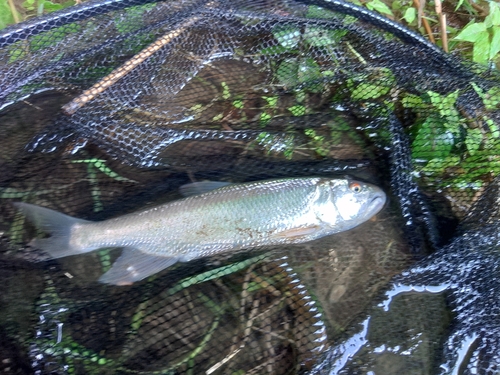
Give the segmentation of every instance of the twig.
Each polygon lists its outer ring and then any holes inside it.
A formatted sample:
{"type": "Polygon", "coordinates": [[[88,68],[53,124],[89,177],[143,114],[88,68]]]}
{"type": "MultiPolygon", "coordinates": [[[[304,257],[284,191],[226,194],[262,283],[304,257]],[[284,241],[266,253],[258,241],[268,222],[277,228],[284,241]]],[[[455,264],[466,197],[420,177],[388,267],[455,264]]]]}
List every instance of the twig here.
{"type": "Polygon", "coordinates": [[[432,31],[429,24],[423,15],[423,9],[421,9],[419,0],[413,0],[413,2],[418,11],[419,24],[421,20],[422,25],[423,24],[426,31],[428,35],[430,41],[435,44],[435,40],[432,31]]]}
{"type": "Polygon", "coordinates": [[[422,25],[422,21],[424,13],[425,6],[426,4],[426,0],[419,0],[421,1],[417,1],[418,24],[419,29],[422,25]]]}
{"type": "Polygon", "coordinates": [[[478,15],[484,17],[488,15],[489,13],[489,11],[483,8],[479,5],[472,1],[468,3],[472,6],[470,7],[474,8],[478,13],[478,15]]]}
{"type": "Polygon", "coordinates": [[[206,374],[209,375],[211,374],[228,362],[243,349],[246,345],[248,340],[249,340],[251,331],[253,327],[252,326],[258,311],[259,305],[260,303],[258,299],[254,299],[252,305],[252,309],[250,313],[250,316],[246,323],[246,327],[244,331],[244,336],[238,348],[231,348],[230,353],[227,355],[220,361],[215,364],[206,371],[206,374]]]}
{"type": "Polygon", "coordinates": [[[209,375],[213,373],[230,360],[244,348],[244,343],[242,343],[242,345],[227,356],[223,359],[214,365],[206,371],[206,374],[209,375]]]}
{"type": "Polygon", "coordinates": [[[185,31],[185,29],[193,24],[200,19],[200,15],[189,19],[183,23],[176,29],[166,34],[126,62],[121,66],[115,70],[71,101],[62,107],[65,114],[72,115],[79,109],[99,95],[112,85],[122,78],[155,53],[169,43],[175,38],[185,31]]]}
{"type": "Polygon", "coordinates": [[[441,26],[442,42],[442,46],[445,52],[449,52],[447,35],[446,18],[446,14],[442,14],[440,18],[441,26]]]}
{"type": "Polygon", "coordinates": [[[15,23],[19,23],[21,21],[20,19],[14,3],[13,0],[8,0],[9,7],[12,15],[14,19],[15,23]]]}
{"type": "Polygon", "coordinates": [[[442,48],[443,48],[445,52],[448,52],[448,44],[446,28],[446,15],[442,13],[442,7],[441,0],[435,0],[435,8],[439,19],[441,36],[442,44],[442,48]]]}

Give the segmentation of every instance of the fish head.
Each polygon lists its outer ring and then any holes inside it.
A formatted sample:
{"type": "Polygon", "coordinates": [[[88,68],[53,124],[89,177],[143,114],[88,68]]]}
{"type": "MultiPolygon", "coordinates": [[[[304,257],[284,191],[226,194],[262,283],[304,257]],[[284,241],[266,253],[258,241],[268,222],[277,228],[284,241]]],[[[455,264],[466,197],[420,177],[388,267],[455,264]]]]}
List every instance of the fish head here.
{"type": "Polygon", "coordinates": [[[327,191],[324,191],[323,197],[323,203],[320,215],[322,221],[334,229],[335,233],[351,229],[370,219],[380,211],[384,206],[386,202],[386,194],[377,186],[364,182],[348,179],[339,179],[335,180],[329,180],[327,191]]]}

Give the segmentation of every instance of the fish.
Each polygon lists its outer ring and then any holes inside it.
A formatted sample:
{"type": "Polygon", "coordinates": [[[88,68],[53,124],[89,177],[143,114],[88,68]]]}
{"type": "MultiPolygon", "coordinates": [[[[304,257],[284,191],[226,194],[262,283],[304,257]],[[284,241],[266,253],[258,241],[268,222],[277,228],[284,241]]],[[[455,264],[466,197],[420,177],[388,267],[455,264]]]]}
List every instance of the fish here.
{"type": "Polygon", "coordinates": [[[45,252],[52,258],[59,258],[86,253],[105,248],[123,248],[122,252],[110,269],[99,278],[99,282],[117,285],[128,285],[153,275],[178,262],[183,262],[224,252],[271,246],[302,243],[351,229],[370,219],[382,209],[386,201],[386,194],[377,186],[348,178],[301,177],[276,179],[242,183],[235,183],[204,181],[188,184],[180,190],[188,197],[102,221],[89,221],[75,218],[41,206],[20,202],[13,203],[33,225],[51,236],[46,238],[34,238],[29,245],[45,252]]]}

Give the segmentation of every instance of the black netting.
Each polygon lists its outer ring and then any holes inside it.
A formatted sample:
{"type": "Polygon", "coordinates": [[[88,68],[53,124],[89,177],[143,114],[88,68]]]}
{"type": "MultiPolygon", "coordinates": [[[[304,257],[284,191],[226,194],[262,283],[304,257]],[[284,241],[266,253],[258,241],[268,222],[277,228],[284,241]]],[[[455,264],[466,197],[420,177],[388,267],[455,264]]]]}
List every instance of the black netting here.
{"type": "Polygon", "coordinates": [[[94,1],[8,28],[0,34],[0,261],[0,279],[4,284],[0,307],[0,366],[5,373],[72,374],[279,374],[308,373],[375,374],[499,373],[497,284],[499,139],[500,135],[500,78],[497,71],[448,55],[404,27],[357,6],[339,1],[185,1],[94,1]],[[348,231],[317,235],[319,226],[305,221],[292,226],[302,198],[295,188],[275,193],[265,185],[282,178],[291,185],[304,176],[353,183],[352,179],[374,184],[387,193],[387,203],[379,214],[348,231]],[[207,188],[205,180],[232,183],[205,198],[236,193],[237,200],[196,211],[182,203],[170,225],[154,228],[155,222],[136,220],[141,230],[125,222],[116,233],[107,220],[159,205],[174,207],[188,183],[207,188]],[[195,243],[219,224],[218,211],[256,225],[254,233],[234,233],[234,245],[221,244],[240,224],[231,221],[214,241],[195,243]],[[172,241],[159,244],[153,233],[198,233],[188,245],[180,240],[179,251],[171,261],[172,241]],[[112,285],[97,281],[109,271],[145,276],[112,285]],[[75,233],[82,227],[94,228],[87,236],[101,235],[99,245],[84,247],[75,233]],[[15,202],[42,206],[76,218],[104,223],[95,225],[57,216],[15,202]],[[41,225],[36,214],[54,216],[52,222],[41,225]],[[68,236],[66,244],[54,240],[68,236]]]}

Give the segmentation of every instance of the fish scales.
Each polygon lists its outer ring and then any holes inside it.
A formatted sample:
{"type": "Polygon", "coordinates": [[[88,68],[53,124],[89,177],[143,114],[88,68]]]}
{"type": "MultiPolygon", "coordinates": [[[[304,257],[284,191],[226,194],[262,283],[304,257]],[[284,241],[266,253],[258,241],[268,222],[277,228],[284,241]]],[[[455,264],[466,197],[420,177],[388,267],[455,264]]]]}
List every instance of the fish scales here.
{"type": "Polygon", "coordinates": [[[211,192],[177,201],[139,213],[131,214],[97,223],[82,224],[75,229],[75,239],[80,247],[95,249],[105,247],[115,247],[141,245],[142,251],[156,255],[164,253],[192,258],[191,253],[196,251],[196,257],[204,256],[228,249],[235,250],[246,247],[298,242],[300,237],[285,237],[277,235],[289,229],[319,225],[319,220],[315,214],[316,202],[323,193],[318,187],[319,178],[307,180],[288,180],[240,185],[231,185],[211,192]]]}

